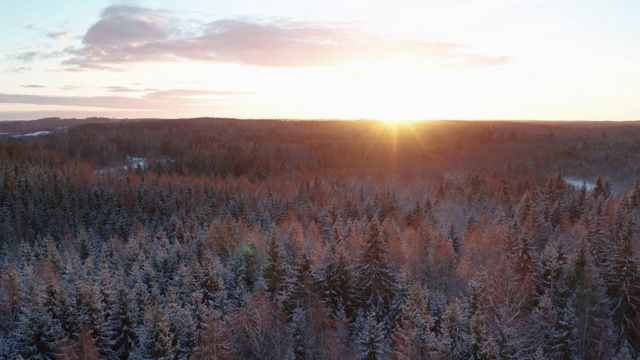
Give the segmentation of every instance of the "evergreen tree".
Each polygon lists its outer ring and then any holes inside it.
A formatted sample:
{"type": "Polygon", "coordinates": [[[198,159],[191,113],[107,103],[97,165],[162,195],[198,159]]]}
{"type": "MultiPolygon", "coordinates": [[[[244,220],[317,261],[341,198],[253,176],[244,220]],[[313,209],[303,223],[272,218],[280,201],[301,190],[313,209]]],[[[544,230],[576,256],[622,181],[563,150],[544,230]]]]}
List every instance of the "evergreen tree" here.
{"type": "Polygon", "coordinates": [[[343,247],[339,244],[336,245],[330,244],[325,248],[325,252],[320,263],[313,273],[316,293],[324,302],[336,317],[342,313],[350,319],[354,319],[354,299],[355,295],[352,286],[353,277],[351,271],[349,262],[344,252],[343,247]]]}
{"type": "Polygon", "coordinates": [[[542,297],[537,305],[532,312],[530,325],[527,330],[529,339],[528,347],[523,349],[522,355],[535,352],[540,351],[549,359],[573,359],[575,355],[575,316],[572,301],[568,301],[564,306],[554,306],[549,293],[545,293],[542,297]]]}
{"type": "Polygon", "coordinates": [[[47,300],[41,289],[31,285],[27,293],[26,298],[19,316],[17,325],[13,335],[14,351],[13,358],[20,357],[24,359],[57,359],[64,350],[63,346],[66,342],[67,338],[59,323],[54,317],[45,303],[47,300]]]}
{"type": "Polygon", "coordinates": [[[575,320],[575,355],[579,358],[586,359],[611,358],[614,354],[614,345],[613,330],[611,313],[609,309],[609,302],[606,296],[604,284],[595,266],[586,240],[580,239],[568,264],[567,275],[568,289],[572,296],[571,304],[574,308],[575,320]]]}
{"type": "Polygon", "coordinates": [[[308,254],[305,251],[295,265],[292,272],[287,277],[285,281],[286,291],[285,307],[287,312],[291,314],[295,308],[307,308],[311,302],[312,290],[312,285],[311,262],[308,254]]]}
{"type": "Polygon", "coordinates": [[[394,359],[429,359],[433,358],[437,355],[438,345],[436,335],[432,330],[434,326],[434,321],[431,315],[428,311],[429,306],[428,295],[426,290],[416,283],[410,288],[408,297],[402,308],[400,323],[396,330],[393,340],[393,346],[391,356],[394,359]]]}
{"type": "Polygon", "coordinates": [[[311,325],[309,309],[298,307],[293,310],[291,317],[291,321],[289,325],[289,330],[291,334],[292,345],[292,354],[295,359],[313,359],[320,358],[320,350],[322,347],[318,340],[318,334],[315,333],[315,330],[311,325]]]}
{"type": "Polygon", "coordinates": [[[386,359],[389,352],[389,345],[385,333],[384,324],[378,321],[376,313],[371,310],[365,315],[362,312],[359,316],[355,326],[357,330],[356,337],[356,342],[358,347],[360,359],[373,360],[386,359]]]}
{"type": "Polygon", "coordinates": [[[469,295],[466,300],[466,305],[469,310],[469,345],[472,358],[486,360],[496,358],[498,351],[497,346],[494,341],[488,314],[488,289],[484,280],[485,273],[481,273],[469,282],[469,295]]]}
{"type": "Polygon", "coordinates": [[[170,334],[172,339],[171,344],[170,358],[177,359],[193,358],[197,351],[198,343],[198,333],[197,326],[192,317],[192,313],[188,310],[181,307],[177,304],[174,294],[170,292],[167,296],[165,300],[167,304],[165,317],[166,317],[170,334]]]}
{"type": "Polygon", "coordinates": [[[0,270],[0,333],[7,333],[13,330],[18,319],[19,312],[19,308],[23,295],[22,288],[18,273],[13,265],[14,264],[8,264],[4,270],[0,270]]]}
{"type": "Polygon", "coordinates": [[[145,314],[144,326],[140,331],[138,335],[140,339],[140,346],[135,354],[143,359],[170,359],[172,352],[172,343],[174,334],[171,333],[168,325],[163,314],[163,310],[158,302],[156,302],[148,308],[145,314]]]}
{"type": "Polygon", "coordinates": [[[225,283],[228,290],[228,298],[230,305],[237,308],[243,306],[246,300],[250,295],[249,291],[252,291],[259,275],[257,269],[255,250],[252,246],[242,244],[239,250],[229,262],[229,272],[225,283]]]}
{"type": "Polygon", "coordinates": [[[528,282],[534,271],[536,255],[534,251],[534,248],[530,234],[528,230],[523,230],[517,238],[515,244],[515,248],[513,249],[514,257],[514,265],[516,274],[518,274],[520,282],[528,282]]]}
{"type": "Polygon", "coordinates": [[[449,227],[447,234],[447,236],[449,240],[450,241],[455,254],[456,259],[459,259],[462,255],[463,248],[462,247],[462,241],[456,231],[455,226],[452,221],[449,227]]]}
{"type": "Polygon", "coordinates": [[[271,239],[268,246],[267,255],[267,260],[262,273],[267,293],[272,300],[278,300],[282,298],[285,285],[285,281],[286,271],[285,264],[281,256],[279,248],[274,239],[271,239]]]}
{"type": "Polygon", "coordinates": [[[385,326],[392,326],[389,322],[393,304],[398,291],[398,283],[395,275],[391,268],[387,258],[387,244],[379,224],[376,219],[369,224],[366,235],[364,247],[362,250],[356,270],[355,280],[359,307],[368,313],[371,312],[375,313],[379,322],[386,322],[385,326]]]}
{"type": "Polygon", "coordinates": [[[635,352],[640,352],[640,267],[636,256],[632,248],[632,240],[634,236],[633,223],[629,220],[622,232],[621,237],[616,245],[609,261],[609,267],[607,273],[607,286],[613,312],[613,318],[622,340],[626,339],[631,347],[635,352]]]}
{"type": "Polygon", "coordinates": [[[101,290],[91,278],[83,277],[77,287],[76,293],[77,323],[84,324],[92,336],[96,347],[102,356],[107,358],[112,355],[111,342],[111,333],[109,332],[108,319],[105,315],[105,309],[100,295],[101,290]]]}
{"type": "Polygon", "coordinates": [[[112,349],[118,359],[126,359],[130,358],[138,344],[138,337],[135,328],[134,318],[131,309],[130,299],[125,288],[120,288],[117,293],[115,310],[110,320],[110,331],[112,335],[111,346],[112,349]]]}
{"type": "Polygon", "coordinates": [[[565,253],[564,247],[561,241],[549,241],[540,255],[538,263],[538,268],[535,275],[535,287],[536,295],[539,299],[546,291],[553,296],[556,296],[560,290],[559,288],[562,284],[565,266],[567,262],[567,257],[565,253]]]}
{"type": "Polygon", "coordinates": [[[471,335],[469,331],[469,317],[467,305],[456,298],[448,304],[442,320],[442,329],[441,350],[444,357],[454,359],[466,359],[471,358],[471,350],[470,345],[471,335]]]}
{"type": "Polygon", "coordinates": [[[218,257],[216,257],[203,262],[202,267],[196,264],[196,275],[197,289],[200,293],[203,304],[216,310],[223,313],[226,311],[227,293],[224,282],[223,275],[223,267],[218,257]]]}

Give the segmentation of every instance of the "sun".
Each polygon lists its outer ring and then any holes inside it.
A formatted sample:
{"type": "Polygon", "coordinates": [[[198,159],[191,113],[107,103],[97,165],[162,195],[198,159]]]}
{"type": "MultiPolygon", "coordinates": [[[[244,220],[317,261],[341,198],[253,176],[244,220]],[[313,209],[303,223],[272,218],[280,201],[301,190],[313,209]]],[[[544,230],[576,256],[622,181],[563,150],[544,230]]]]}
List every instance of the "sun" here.
{"type": "Polygon", "coordinates": [[[387,119],[383,118],[381,119],[377,119],[379,122],[388,126],[397,128],[400,127],[410,127],[417,123],[422,122],[425,120],[413,119],[395,119],[391,118],[387,119]]]}

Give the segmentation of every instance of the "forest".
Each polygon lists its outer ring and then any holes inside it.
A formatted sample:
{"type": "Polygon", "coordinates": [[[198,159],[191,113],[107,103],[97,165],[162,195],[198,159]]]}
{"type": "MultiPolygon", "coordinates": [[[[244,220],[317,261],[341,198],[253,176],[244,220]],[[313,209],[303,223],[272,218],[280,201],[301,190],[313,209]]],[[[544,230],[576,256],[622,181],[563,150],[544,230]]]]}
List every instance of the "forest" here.
{"type": "Polygon", "coordinates": [[[640,122],[428,121],[423,122],[234,120],[213,118],[120,120],[93,118],[0,123],[0,359],[618,359],[640,359],[640,122]]]}

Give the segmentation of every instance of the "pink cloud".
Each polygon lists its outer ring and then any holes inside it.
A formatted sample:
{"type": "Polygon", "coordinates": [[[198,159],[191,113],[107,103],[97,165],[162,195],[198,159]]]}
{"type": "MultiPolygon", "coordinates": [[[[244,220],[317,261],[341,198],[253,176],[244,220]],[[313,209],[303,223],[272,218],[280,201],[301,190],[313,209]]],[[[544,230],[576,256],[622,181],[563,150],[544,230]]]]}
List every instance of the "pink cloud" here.
{"type": "Polygon", "coordinates": [[[191,61],[222,62],[274,67],[289,66],[318,66],[351,63],[373,59],[414,58],[440,58],[474,56],[460,53],[464,46],[451,43],[409,39],[363,33],[347,27],[337,27],[324,24],[281,21],[264,22],[234,19],[222,19],[205,24],[187,34],[180,31],[180,21],[156,10],[131,6],[117,5],[106,8],[97,22],[84,34],[82,47],[66,50],[72,56],[62,63],[69,70],[86,68],[109,69],[128,62],[163,61],[191,61]]]}
{"type": "Polygon", "coordinates": [[[117,109],[142,110],[154,110],[171,109],[177,104],[184,106],[210,105],[212,101],[219,100],[225,96],[233,96],[247,94],[243,92],[223,91],[208,91],[184,89],[172,89],[170,90],[153,90],[139,97],[115,96],[56,96],[21,94],[6,94],[0,93],[0,103],[11,104],[52,105],[76,107],[87,107],[117,109]]]}

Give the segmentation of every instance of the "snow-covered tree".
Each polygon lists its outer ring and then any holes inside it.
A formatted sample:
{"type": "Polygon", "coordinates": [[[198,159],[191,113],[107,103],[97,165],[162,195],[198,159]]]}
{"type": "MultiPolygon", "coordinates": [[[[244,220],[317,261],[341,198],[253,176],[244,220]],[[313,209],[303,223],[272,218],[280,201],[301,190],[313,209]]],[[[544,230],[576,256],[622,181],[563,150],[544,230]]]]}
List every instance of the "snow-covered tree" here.
{"type": "Polygon", "coordinates": [[[389,340],[385,334],[385,327],[383,323],[378,321],[376,313],[372,310],[369,310],[366,314],[362,312],[359,315],[355,325],[356,331],[356,341],[358,348],[360,359],[375,360],[386,359],[390,351],[389,344],[389,340]]]}
{"type": "Polygon", "coordinates": [[[335,316],[343,312],[349,318],[354,318],[354,306],[355,296],[352,282],[353,277],[348,259],[341,244],[334,245],[330,243],[326,248],[323,256],[318,266],[313,271],[316,293],[325,303],[335,316]]]}
{"type": "Polygon", "coordinates": [[[638,262],[637,256],[633,250],[632,245],[634,234],[634,224],[629,220],[622,231],[621,236],[616,245],[608,263],[607,278],[608,293],[610,297],[613,314],[614,323],[622,340],[626,339],[631,347],[635,351],[640,352],[640,266],[638,262]]]}
{"type": "Polygon", "coordinates": [[[53,315],[50,308],[44,304],[49,300],[41,289],[31,284],[28,289],[22,306],[22,310],[18,317],[18,322],[12,337],[13,339],[14,351],[13,358],[34,359],[57,359],[64,351],[63,345],[68,343],[66,341],[67,338],[59,322],[53,315]]]}
{"type": "Polygon", "coordinates": [[[384,326],[389,326],[391,312],[392,312],[395,299],[399,290],[397,278],[387,258],[387,243],[377,220],[373,220],[369,225],[367,229],[364,246],[362,250],[356,267],[355,280],[358,303],[360,308],[367,313],[371,312],[375,313],[378,321],[387,323],[384,326]]]}
{"type": "Polygon", "coordinates": [[[393,339],[391,357],[394,359],[429,359],[435,357],[438,352],[438,344],[436,335],[433,331],[434,321],[428,310],[429,309],[428,292],[417,283],[411,286],[408,296],[402,308],[400,323],[395,332],[393,339]]]}

